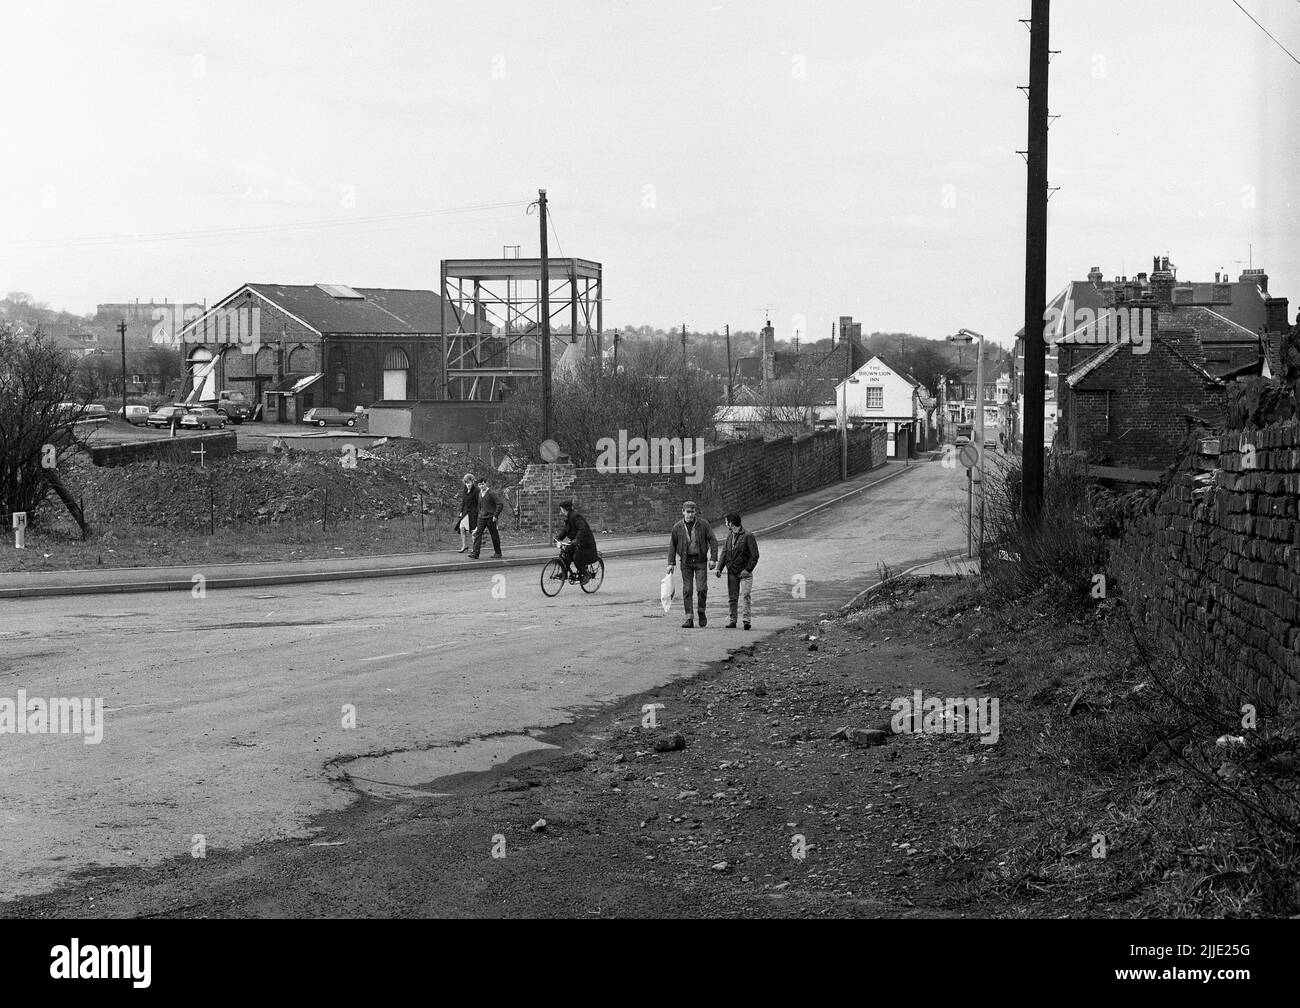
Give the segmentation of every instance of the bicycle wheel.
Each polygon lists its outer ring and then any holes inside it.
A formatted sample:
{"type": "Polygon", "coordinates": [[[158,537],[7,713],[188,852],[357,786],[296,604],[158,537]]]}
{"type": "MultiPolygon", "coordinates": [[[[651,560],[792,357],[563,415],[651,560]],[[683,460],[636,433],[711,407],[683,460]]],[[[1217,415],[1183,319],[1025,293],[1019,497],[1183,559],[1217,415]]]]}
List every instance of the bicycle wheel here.
{"type": "Polygon", "coordinates": [[[591,577],[585,582],[580,583],[583,592],[590,594],[596,592],[603,582],[604,568],[603,559],[598,555],[597,561],[590,565],[589,570],[591,577]]]}
{"type": "Polygon", "coordinates": [[[564,584],[563,566],[558,559],[552,559],[543,566],[540,579],[541,589],[547,597],[557,596],[564,584]]]}

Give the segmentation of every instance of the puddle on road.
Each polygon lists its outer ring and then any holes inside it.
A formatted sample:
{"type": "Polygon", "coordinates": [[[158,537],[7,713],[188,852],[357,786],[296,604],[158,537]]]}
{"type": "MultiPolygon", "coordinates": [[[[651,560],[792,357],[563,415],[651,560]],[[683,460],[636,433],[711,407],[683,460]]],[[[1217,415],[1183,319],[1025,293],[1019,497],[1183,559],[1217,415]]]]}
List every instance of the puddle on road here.
{"type": "Polygon", "coordinates": [[[504,735],[470,741],[459,745],[396,753],[383,756],[369,756],[359,757],[342,765],[357,789],[372,796],[386,798],[435,798],[447,795],[419,785],[456,775],[488,771],[522,754],[542,750],[555,750],[559,748],[527,735],[504,735]]]}

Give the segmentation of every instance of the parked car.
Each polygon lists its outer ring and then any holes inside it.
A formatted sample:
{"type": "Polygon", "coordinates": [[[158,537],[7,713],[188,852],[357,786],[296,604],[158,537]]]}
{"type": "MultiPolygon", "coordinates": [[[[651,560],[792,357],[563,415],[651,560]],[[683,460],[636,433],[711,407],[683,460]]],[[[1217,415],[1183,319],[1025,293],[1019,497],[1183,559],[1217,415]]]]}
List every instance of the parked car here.
{"type": "Polygon", "coordinates": [[[129,423],[133,425],[146,424],[150,415],[150,411],[148,407],[143,405],[135,405],[129,404],[124,407],[119,407],[117,415],[123,418],[129,423]]]}
{"type": "Polygon", "coordinates": [[[324,427],[328,425],[341,425],[353,428],[357,423],[357,415],[353,413],[344,413],[336,408],[324,407],[317,407],[307,411],[303,418],[303,423],[324,427]]]}
{"type": "Polygon", "coordinates": [[[161,428],[170,427],[174,419],[178,424],[186,413],[186,407],[174,405],[165,405],[149,415],[146,421],[146,426],[161,428]]]}
{"type": "Polygon", "coordinates": [[[84,408],[82,415],[82,419],[107,419],[109,415],[107,408],[102,404],[87,404],[84,408]]]}
{"type": "Polygon", "coordinates": [[[188,410],[180,419],[180,427],[193,428],[207,430],[215,427],[221,429],[225,428],[227,421],[226,415],[208,407],[196,407],[188,410]]]}

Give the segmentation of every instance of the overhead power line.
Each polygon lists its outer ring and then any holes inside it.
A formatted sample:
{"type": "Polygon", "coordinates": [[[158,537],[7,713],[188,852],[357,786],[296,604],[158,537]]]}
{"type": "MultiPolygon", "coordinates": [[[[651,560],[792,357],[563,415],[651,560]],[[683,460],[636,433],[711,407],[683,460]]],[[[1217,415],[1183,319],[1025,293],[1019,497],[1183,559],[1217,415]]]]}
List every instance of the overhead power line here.
{"type": "Polygon", "coordinates": [[[1240,10],[1262,31],[1298,65],[1300,65],[1300,58],[1297,58],[1291,51],[1248,12],[1237,0],[1233,0],[1235,6],[1240,10]]]}
{"type": "Polygon", "coordinates": [[[409,221],[444,215],[525,206],[520,200],[432,210],[361,217],[340,218],[273,224],[160,233],[92,236],[68,239],[31,239],[0,242],[0,247],[28,249],[44,249],[209,239],[246,235],[285,234],[409,221]]]}

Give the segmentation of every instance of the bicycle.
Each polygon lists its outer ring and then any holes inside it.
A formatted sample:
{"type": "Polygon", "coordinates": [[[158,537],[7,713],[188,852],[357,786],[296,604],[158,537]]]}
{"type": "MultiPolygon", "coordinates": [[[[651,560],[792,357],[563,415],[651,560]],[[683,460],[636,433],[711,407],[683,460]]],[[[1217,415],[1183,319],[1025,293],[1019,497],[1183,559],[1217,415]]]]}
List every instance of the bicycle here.
{"type": "Polygon", "coordinates": [[[591,594],[595,593],[603,582],[604,569],[603,556],[597,551],[597,560],[588,566],[588,570],[580,574],[574,570],[575,565],[571,564],[567,579],[564,573],[564,562],[559,556],[550,560],[543,566],[540,581],[542,591],[548,598],[557,596],[565,583],[578,584],[584,593],[591,594]]]}

